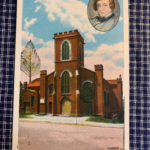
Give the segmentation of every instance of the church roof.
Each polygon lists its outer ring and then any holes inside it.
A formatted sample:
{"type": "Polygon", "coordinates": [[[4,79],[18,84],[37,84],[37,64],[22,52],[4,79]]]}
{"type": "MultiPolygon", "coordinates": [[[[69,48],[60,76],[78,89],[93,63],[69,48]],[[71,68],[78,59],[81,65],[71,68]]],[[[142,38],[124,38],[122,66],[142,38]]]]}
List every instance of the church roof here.
{"type": "Polygon", "coordinates": [[[51,72],[51,73],[46,76],[48,77],[54,74],[56,72],[51,72]]]}
{"type": "Polygon", "coordinates": [[[32,82],[28,84],[28,87],[35,87],[40,86],[40,78],[38,78],[32,81],[32,82]]]}

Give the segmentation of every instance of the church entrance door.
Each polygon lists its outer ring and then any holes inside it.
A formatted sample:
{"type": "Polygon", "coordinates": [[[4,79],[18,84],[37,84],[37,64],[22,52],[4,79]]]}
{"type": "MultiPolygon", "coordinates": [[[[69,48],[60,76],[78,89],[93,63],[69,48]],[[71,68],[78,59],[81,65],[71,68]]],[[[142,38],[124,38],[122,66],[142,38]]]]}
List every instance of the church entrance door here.
{"type": "Polygon", "coordinates": [[[25,113],[30,113],[30,102],[24,102],[25,113]]]}
{"type": "Polygon", "coordinates": [[[62,101],[62,107],[61,105],[62,110],[62,114],[64,115],[68,114],[66,115],[71,114],[71,103],[69,99],[68,98],[64,98],[62,101]]]}
{"type": "Polygon", "coordinates": [[[52,111],[52,102],[49,102],[49,112],[51,115],[52,111]]]}

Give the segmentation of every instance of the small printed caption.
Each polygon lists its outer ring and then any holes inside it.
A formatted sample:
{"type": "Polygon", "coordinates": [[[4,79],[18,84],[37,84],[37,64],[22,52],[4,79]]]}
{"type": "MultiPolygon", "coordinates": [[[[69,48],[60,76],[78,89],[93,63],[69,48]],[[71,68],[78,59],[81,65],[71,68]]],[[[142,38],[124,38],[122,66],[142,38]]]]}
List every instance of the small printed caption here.
{"type": "Polygon", "coordinates": [[[124,149],[117,147],[107,147],[107,150],[124,150],[124,149]]]}

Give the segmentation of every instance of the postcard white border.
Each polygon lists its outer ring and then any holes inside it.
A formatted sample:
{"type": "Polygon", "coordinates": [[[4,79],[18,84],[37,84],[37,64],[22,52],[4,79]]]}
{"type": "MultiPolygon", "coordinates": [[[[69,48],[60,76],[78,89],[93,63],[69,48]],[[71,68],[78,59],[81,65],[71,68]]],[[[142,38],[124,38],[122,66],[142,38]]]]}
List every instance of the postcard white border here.
{"type": "Polygon", "coordinates": [[[12,150],[17,150],[19,149],[18,144],[18,135],[19,119],[19,102],[20,80],[20,59],[21,49],[22,29],[22,16],[23,4],[23,0],[17,0],[17,11],[16,28],[16,34],[15,57],[15,65],[14,82],[14,93],[13,110],[13,124],[12,141],[12,150]]]}
{"type": "MultiPolygon", "coordinates": [[[[22,18],[23,4],[23,0],[17,0],[17,13],[16,32],[16,41],[15,60],[15,64],[14,83],[14,93],[13,112],[13,123],[12,142],[12,150],[18,150],[18,144],[19,118],[19,96],[20,78],[20,57],[21,51],[22,45],[21,47],[22,29],[22,18]]],[[[125,98],[125,109],[124,107],[125,112],[124,135],[124,144],[125,150],[129,150],[129,21],[128,0],[124,0],[123,3],[123,9],[124,16],[123,14],[124,30],[124,65],[125,63],[124,70],[124,81],[123,86],[125,98]]]]}
{"type": "Polygon", "coordinates": [[[124,66],[125,64],[124,69],[124,82],[126,82],[122,85],[124,85],[124,92],[123,90],[125,97],[125,107],[124,109],[125,113],[124,117],[125,115],[124,130],[124,142],[125,150],[129,150],[129,13],[128,4],[128,0],[124,0],[123,4],[123,8],[124,18],[123,17],[124,25],[124,66]]]}

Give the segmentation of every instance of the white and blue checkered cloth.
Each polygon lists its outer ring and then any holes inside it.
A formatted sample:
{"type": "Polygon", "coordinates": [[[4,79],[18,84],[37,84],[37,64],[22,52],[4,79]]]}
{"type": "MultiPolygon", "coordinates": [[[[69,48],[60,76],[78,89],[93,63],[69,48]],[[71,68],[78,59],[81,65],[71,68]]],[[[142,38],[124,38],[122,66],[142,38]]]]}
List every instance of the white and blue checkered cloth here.
{"type": "Polygon", "coordinates": [[[150,149],[150,110],[149,112],[150,106],[150,0],[130,0],[129,3],[129,19],[130,31],[129,29],[130,43],[130,149],[133,150],[145,150],[150,149]]]}
{"type": "Polygon", "coordinates": [[[13,95],[14,77],[14,68],[15,48],[15,38],[16,18],[16,0],[0,0],[0,150],[11,150],[12,148],[12,123],[13,103],[13,95]]]}
{"type": "MultiPolygon", "coordinates": [[[[130,36],[130,150],[146,150],[150,149],[150,96],[150,34],[150,0],[129,0],[129,14],[130,36]]],[[[14,73],[15,43],[15,38],[16,16],[16,0],[0,0],[0,150],[12,150],[12,131],[13,95],[14,77],[14,73]]]]}

